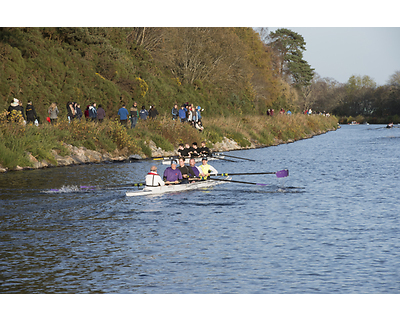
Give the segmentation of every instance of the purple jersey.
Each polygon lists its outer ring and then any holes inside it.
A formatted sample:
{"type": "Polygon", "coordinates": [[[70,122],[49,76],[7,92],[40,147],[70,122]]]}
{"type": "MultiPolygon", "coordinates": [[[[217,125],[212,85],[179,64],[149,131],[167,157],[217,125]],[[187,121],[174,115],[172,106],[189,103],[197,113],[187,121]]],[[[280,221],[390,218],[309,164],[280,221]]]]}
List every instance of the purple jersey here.
{"type": "Polygon", "coordinates": [[[163,177],[166,178],[166,181],[173,181],[182,180],[183,178],[181,172],[178,168],[174,170],[170,167],[168,167],[164,172],[163,177]]]}
{"type": "Polygon", "coordinates": [[[200,172],[199,171],[197,167],[195,166],[193,167],[191,167],[193,171],[194,172],[196,177],[199,177],[200,172]]]}

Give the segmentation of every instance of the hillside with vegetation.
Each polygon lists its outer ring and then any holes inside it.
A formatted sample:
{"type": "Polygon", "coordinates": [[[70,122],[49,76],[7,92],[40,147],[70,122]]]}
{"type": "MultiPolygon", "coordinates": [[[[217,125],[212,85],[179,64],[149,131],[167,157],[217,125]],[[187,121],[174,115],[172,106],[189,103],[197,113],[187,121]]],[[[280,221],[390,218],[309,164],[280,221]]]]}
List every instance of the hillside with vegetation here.
{"type": "Polygon", "coordinates": [[[30,28],[4,28],[0,29],[0,163],[4,166],[12,167],[19,164],[28,165],[27,152],[38,158],[53,161],[51,150],[56,150],[61,154],[65,153],[65,143],[110,152],[140,153],[151,157],[147,144],[150,139],[165,150],[177,148],[177,143],[206,140],[211,145],[226,136],[246,146],[251,140],[270,145],[274,139],[298,139],[305,135],[335,126],[337,121],[334,117],[317,120],[300,116],[306,104],[305,88],[312,84],[313,70],[301,57],[306,44],[302,36],[285,29],[268,37],[267,30],[256,31],[251,28],[68,28],[64,27],[30,28]],[[117,113],[123,104],[129,109],[135,100],[139,106],[155,105],[160,114],[156,120],[137,123],[136,129],[127,129],[119,124],[117,113]],[[179,105],[188,102],[205,109],[202,113],[205,129],[202,134],[189,126],[171,121],[171,110],[175,102],[179,105]],[[94,102],[104,107],[107,119],[101,124],[83,121],[68,123],[66,106],[68,101],[77,101],[83,109],[94,102]],[[25,108],[28,100],[32,101],[38,115],[39,127],[21,125],[7,116],[7,109],[14,98],[20,100],[25,108]],[[52,127],[46,123],[47,111],[52,102],[56,102],[60,111],[58,124],[52,127]],[[268,109],[275,109],[275,115],[281,108],[292,111],[294,115],[290,118],[266,117],[268,109]]]}
{"type": "Polygon", "coordinates": [[[0,104],[6,109],[14,97],[25,103],[31,99],[42,119],[46,116],[47,108],[55,101],[63,112],[68,101],[77,101],[83,108],[94,101],[106,108],[108,116],[115,116],[123,103],[129,106],[136,100],[139,106],[155,105],[164,113],[169,113],[174,103],[180,104],[190,101],[205,108],[205,115],[266,114],[267,108],[300,108],[299,94],[291,82],[284,78],[282,72],[283,60],[277,67],[277,60],[281,59],[276,49],[268,45],[252,28],[0,28],[0,83],[0,104]]]}

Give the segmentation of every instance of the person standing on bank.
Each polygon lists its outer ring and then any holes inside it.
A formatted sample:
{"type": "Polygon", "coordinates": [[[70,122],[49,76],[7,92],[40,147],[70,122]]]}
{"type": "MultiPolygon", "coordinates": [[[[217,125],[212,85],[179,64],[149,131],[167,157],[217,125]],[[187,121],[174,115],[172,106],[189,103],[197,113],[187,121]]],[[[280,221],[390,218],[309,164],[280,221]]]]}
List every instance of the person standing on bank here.
{"type": "Polygon", "coordinates": [[[149,111],[149,118],[152,119],[156,119],[157,115],[159,114],[157,108],[156,110],[156,106],[154,105],[152,106],[151,107],[149,111]]]}
{"type": "Polygon", "coordinates": [[[177,119],[179,115],[179,111],[178,106],[176,103],[172,109],[172,120],[176,120],[177,119]]]}
{"type": "Polygon", "coordinates": [[[179,109],[179,113],[178,114],[180,119],[182,123],[185,122],[186,122],[186,111],[183,105],[182,104],[180,111],[179,109]]]}
{"type": "Polygon", "coordinates": [[[145,108],[145,106],[142,106],[142,108],[139,113],[140,119],[142,120],[146,120],[148,116],[148,112],[145,108]]]}
{"type": "Polygon", "coordinates": [[[25,112],[26,112],[26,119],[27,123],[33,122],[37,119],[37,115],[34,107],[32,103],[32,101],[28,101],[25,112]]]}
{"type": "Polygon", "coordinates": [[[8,113],[9,111],[8,118],[11,119],[13,110],[15,114],[14,116],[15,121],[18,121],[18,116],[22,117],[25,121],[25,116],[22,105],[21,101],[17,100],[19,99],[14,98],[13,101],[8,108],[8,113]]]}
{"type": "Polygon", "coordinates": [[[91,107],[90,105],[89,108],[89,116],[91,119],[91,121],[95,122],[97,119],[97,112],[96,103],[92,103],[91,107]]]}
{"type": "Polygon", "coordinates": [[[106,115],[105,112],[104,107],[103,109],[102,105],[99,105],[98,109],[97,110],[97,118],[98,122],[103,122],[104,119],[106,115]]]}
{"type": "Polygon", "coordinates": [[[158,175],[157,171],[157,167],[153,165],[150,170],[150,172],[146,175],[145,180],[146,187],[151,187],[164,186],[165,184],[161,177],[158,175]]]}
{"type": "Polygon", "coordinates": [[[120,109],[119,108],[118,114],[120,117],[120,121],[121,125],[127,126],[127,122],[129,114],[127,109],[126,108],[124,104],[120,109]]]}
{"type": "Polygon", "coordinates": [[[49,108],[48,111],[49,116],[50,120],[50,123],[53,124],[53,125],[57,123],[57,119],[58,117],[59,111],[57,107],[56,103],[53,102],[49,108]]]}
{"type": "Polygon", "coordinates": [[[136,100],[133,104],[133,105],[130,110],[130,114],[131,126],[132,129],[136,127],[138,115],[139,114],[137,108],[137,104],[136,100]]]}
{"type": "Polygon", "coordinates": [[[74,107],[76,115],[75,114],[76,120],[77,118],[80,122],[81,120],[83,115],[79,104],[75,102],[74,105],[74,107]]]}

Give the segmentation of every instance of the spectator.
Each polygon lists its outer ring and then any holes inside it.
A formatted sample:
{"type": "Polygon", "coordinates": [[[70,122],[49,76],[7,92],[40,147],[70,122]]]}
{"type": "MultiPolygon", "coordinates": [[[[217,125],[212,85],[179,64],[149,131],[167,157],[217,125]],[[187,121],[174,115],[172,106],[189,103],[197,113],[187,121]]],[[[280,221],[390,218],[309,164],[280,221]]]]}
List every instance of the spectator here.
{"type": "Polygon", "coordinates": [[[99,105],[98,109],[97,110],[97,118],[98,122],[102,123],[106,115],[105,112],[104,107],[103,109],[102,105],[99,105]]]}
{"type": "Polygon", "coordinates": [[[156,119],[157,115],[159,114],[157,108],[156,110],[156,106],[153,105],[149,111],[149,118],[154,119],[156,119]]]}
{"type": "Polygon", "coordinates": [[[73,121],[73,120],[75,117],[75,110],[73,106],[73,102],[68,102],[66,107],[67,109],[67,117],[69,121],[69,122],[73,121]]]}
{"type": "Polygon", "coordinates": [[[89,114],[89,109],[90,105],[88,105],[85,110],[84,112],[85,118],[87,121],[88,121],[90,117],[89,114]]]}
{"type": "Polygon", "coordinates": [[[139,113],[140,119],[142,120],[146,120],[148,115],[148,111],[145,108],[145,106],[142,106],[142,108],[139,113]]]}
{"type": "Polygon", "coordinates": [[[95,122],[97,118],[97,114],[96,103],[94,103],[90,106],[89,107],[89,116],[91,119],[91,120],[95,122]]]}
{"type": "Polygon", "coordinates": [[[134,102],[134,103],[130,110],[131,127],[131,128],[135,128],[137,121],[138,116],[139,114],[137,108],[137,102],[134,102]]]}
{"type": "Polygon", "coordinates": [[[80,121],[83,115],[79,104],[75,102],[74,104],[75,114],[76,119],[78,119],[80,121]]]}
{"type": "Polygon", "coordinates": [[[187,114],[186,112],[187,117],[187,121],[191,123],[192,125],[193,118],[192,105],[189,105],[187,108],[187,114]]]}
{"type": "Polygon", "coordinates": [[[180,110],[179,111],[179,117],[181,121],[181,122],[185,122],[186,120],[186,111],[183,105],[182,105],[180,110]]]}
{"type": "Polygon", "coordinates": [[[191,106],[192,119],[193,125],[198,121],[197,116],[197,111],[194,107],[192,103],[191,106]]]}
{"type": "Polygon", "coordinates": [[[20,102],[18,99],[14,98],[13,101],[8,108],[9,115],[8,116],[9,121],[12,117],[12,113],[14,110],[15,115],[14,117],[15,121],[18,121],[18,116],[22,117],[22,118],[26,117],[24,115],[22,105],[21,107],[20,102]]]}
{"type": "Polygon", "coordinates": [[[175,120],[177,119],[179,115],[179,111],[178,106],[176,103],[172,109],[172,119],[175,120]]]}
{"type": "Polygon", "coordinates": [[[200,108],[202,107],[198,106],[197,105],[196,112],[196,120],[199,121],[200,121],[202,117],[201,116],[201,112],[205,110],[200,108]]]}
{"type": "Polygon", "coordinates": [[[28,101],[25,112],[26,112],[26,117],[27,123],[33,122],[37,119],[37,115],[34,107],[32,103],[32,101],[28,101]]]}
{"type": "Polygon", "coordinates": [[[125,105],[124,105],[119,109],[118,114],[120,117],[120,123],[126,127],[127,127],[127,122],[129,114],[128,110],[127,110],[125,105]]]}
{"type": "Polygon", "coordinates": [[[195,128],[201,132],[203,132],[204,128],[201,121],[198,121],[197,123],[196,121],[195,128]]]}
{"type": "Polygon", "coordinates": [[[53,125],[57,123],[57,119],[58,117],[59,111],[57,107],[56,103],[53,102],[49,108],[48,111],[49,116],[50,120],[50,123],[53,124],[53,125]]]}

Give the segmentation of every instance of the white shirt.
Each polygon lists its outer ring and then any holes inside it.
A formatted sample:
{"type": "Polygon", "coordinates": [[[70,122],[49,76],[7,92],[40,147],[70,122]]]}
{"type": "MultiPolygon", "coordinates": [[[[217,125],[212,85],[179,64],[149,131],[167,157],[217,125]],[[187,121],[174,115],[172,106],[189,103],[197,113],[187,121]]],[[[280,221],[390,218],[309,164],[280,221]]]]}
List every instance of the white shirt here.
{"type": "Polygon", "coordinates": [[[151,172],[146,175],[145,180],[146,186],[154,186],[152,187],[159,186],[164,186],[165,184],[161,177],[156,173],[155,172],[151,172]]]}

